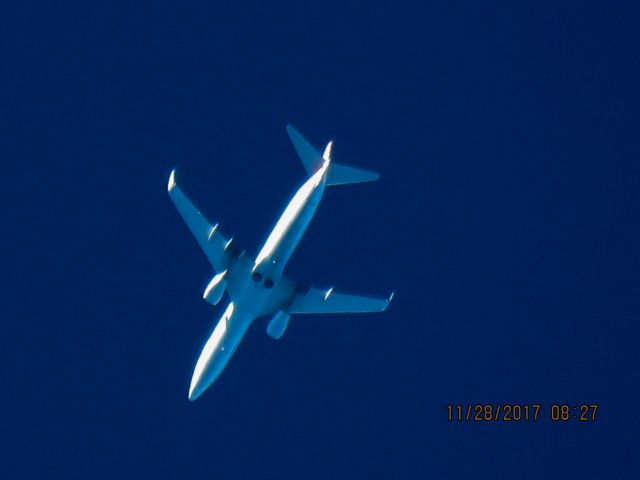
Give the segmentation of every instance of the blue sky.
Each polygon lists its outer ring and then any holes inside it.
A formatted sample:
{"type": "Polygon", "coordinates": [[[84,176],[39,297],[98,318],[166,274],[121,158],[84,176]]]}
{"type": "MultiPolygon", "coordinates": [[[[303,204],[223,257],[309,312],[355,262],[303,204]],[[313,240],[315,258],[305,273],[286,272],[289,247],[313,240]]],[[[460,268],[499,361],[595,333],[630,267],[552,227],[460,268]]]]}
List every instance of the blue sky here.
{"type": "Polygon", "coordinates": [[[0,155],[4,180],[2,343],[3,478],[74,477],[379,478],[501,478],[632,478],[638,471],[638,323],[640,304],[638,91],[640,68],[637,8],[630,2],[516,2],[347,3],[336,4],[195,2],[187,6],[166,2],[49,5],[23,1],[3,8],[2,37],[0,155]],[[188,385],[198,352],[223,310],[206,305],[200,296],[212,272],[166,194],[167,174],[177,167],[183,188],[212,220],[254,256],[305,173],[284,131],[290,122],[318,146],[333,138],[335,160],[380,171],[378,183],[330,188],[289,266],[288,274],[303,281],[363,293],[398,292],[390,309],[382,315],[296,318],[278,343],[265,336],[266,320],[257,321],[218,382],[196,403],[187,402],[188,385]],[[447,422],[446,404],[542,404],[540,422],[447,422]],[[549,409],[554,404],[599,403],[596,422],[551,422],[549,409]]]}

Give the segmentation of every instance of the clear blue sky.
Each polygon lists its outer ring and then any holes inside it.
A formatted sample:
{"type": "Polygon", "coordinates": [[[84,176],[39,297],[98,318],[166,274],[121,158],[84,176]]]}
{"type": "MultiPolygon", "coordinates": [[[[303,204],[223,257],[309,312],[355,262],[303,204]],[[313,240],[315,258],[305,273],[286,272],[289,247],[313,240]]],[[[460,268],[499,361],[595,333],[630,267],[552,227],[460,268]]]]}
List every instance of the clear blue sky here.
{"type": "Polygon", "coordinates": [[[304,3],[158,1],[5,5],[0,16],[0,153],[3,191],[1,247],[3,269],[0,420],[3,443],[0,478],[633,478],[638,475],[640,270],[640,131],[638,87],[640,83],[640,10],[631,2],[372,2],[304,3]],[[254,255],[305,173],[284,131],[289,122],[319,146],[333,137],[335,159],[381,172],[379,183],[330,188],[288,271],[305,282],[362,293],[398,293],[390,309],[382,315],[296,318],[278,343],[264,335],[265,320],[257,321],[218,382],[195,404],[187,400],[188,384],[199,350],[223,310],[206,305],[200,297],[212,271],[165,193],[168,174],[176,166],[186,193],[240,245],[254,255]],[[446,404],[543,404],[540,422],[447,422],[446,404]],[[551,422],[549,409],[552,404],[599,403],[596,422],[551,422]]]}

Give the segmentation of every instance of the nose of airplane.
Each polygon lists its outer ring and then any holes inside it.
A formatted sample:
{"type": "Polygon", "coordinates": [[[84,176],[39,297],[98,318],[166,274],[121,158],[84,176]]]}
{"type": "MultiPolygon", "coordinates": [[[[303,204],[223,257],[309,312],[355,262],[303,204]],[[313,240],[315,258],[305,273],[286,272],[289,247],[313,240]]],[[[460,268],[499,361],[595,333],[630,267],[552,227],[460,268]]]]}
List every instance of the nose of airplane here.
{"type": "Polygon", "coordinates": [[[188,398],[190,401],[194,401],[201,396],[204,390],[201,387],[200,379],[196,378],[195,372],[192,378],[189,390],[188,398]]]}
{"type": "MultiPolygon", "coordinates": [[[[218,377],[221,372],[224,360],[215,356],[213,351],[210,355],[204,352],[199,359],[193,374],[190,385],[188,397],[190,401],[193,401],[200,397],[214,382],[218,377]]],[[[223,349],[220,353],[224,353],[223,349]]]]}
{"type": "Polygon", "coordinates": [[[251,322],[251,318],[243,322],[241,317],[234,325],[230,320],[234,310],[234,304],[230,303],[225,312],[207,341],[196,363],[190,385],[188,396],[190,401],[194,401],[202,395],[221,374],[245,333],[251,322]]]}
{"type": "Polygon", "coordinates": [[[216,368],[216,362],[216,353],[224,353],[224,348],[221,344],[226,331],[226,321],[224,318],[216,327],[213,333],[206,343],[197,361],[192,377],[190,385],[188,398],[192,401],[196,400],[213,382],[216,378],[220,368],[216,368]]]}
{"type": "Polygon", "coordinates": [[[190,401],[196,400],[213,382],[217,376],[217,369],[215,367],[215,359],[216,347],[218,347],[218,339],[213,340],[210,338],[197,361],[192,377],[190,385],[188,397],[190,401]]]}

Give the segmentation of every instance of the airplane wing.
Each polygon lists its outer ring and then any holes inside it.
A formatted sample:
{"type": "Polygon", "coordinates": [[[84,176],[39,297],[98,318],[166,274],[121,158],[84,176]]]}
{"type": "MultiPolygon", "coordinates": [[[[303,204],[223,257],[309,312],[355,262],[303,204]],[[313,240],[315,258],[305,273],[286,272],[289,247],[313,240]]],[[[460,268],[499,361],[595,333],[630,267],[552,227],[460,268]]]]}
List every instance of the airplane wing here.
{"type": "Polygon", "coordinates": [[[233,253],[230,247],[231,241],[223,237],[218,231],[218,225],[211,225],[204,217],[177,185],[175,178],[175,170],[171,172],[168,184],[168,193],[182,217],[194,236],[215,270],[218,272],[224,271],[230,264],[233,257],[233,253]]]}
{"type": "Polygon", "coordinates": [[[340,293],[334,292],[333,288],[326,290],[321,290],[313,287],[305,291],[296,294],[287,310],[291,314],[317,314],[340,313],[353,313],[380,312],[385,310],[388,306],[393,297],[393,293],[386,299],[374,298],[340,293]]]}

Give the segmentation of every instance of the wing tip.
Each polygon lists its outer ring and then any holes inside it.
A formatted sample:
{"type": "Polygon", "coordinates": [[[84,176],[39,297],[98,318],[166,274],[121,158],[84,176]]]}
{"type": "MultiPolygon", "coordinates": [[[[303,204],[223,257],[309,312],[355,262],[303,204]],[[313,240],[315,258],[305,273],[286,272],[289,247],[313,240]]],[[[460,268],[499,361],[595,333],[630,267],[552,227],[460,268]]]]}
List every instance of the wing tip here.
{"type": "Polygon", "coordinates": [[[175,175],[176,171],[177,170],[173,169],[170,174],[167,186],[167,191],[170,192],[175,188],[176,184],[175,175]]]}
{"type": "Polygon", "coordinates": [[[333,145],[334,144],[333,140],[330,140],[326,146],[326,147],[322,156],[322,158],[326,161],[330,161],[332,157],[333,145]]]}
{"type": "Polygon", "coordinates": [[[392,291],[389,296],[387,300],[386,299],[386,304],[384,308],[384,310],[386,310],[390,304],[393,299],[395,295],[395,291],[392,291]]]}

